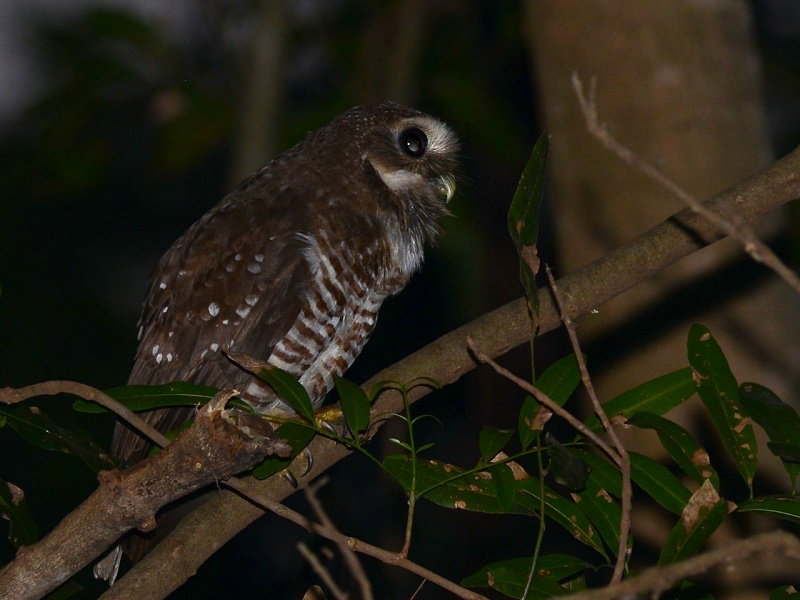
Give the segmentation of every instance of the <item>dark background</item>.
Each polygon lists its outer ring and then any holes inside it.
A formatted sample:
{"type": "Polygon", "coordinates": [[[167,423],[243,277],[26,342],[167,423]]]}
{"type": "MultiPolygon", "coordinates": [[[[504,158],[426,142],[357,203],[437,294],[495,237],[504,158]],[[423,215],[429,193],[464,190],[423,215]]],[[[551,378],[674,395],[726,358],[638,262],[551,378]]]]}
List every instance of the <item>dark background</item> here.
{"type": "MultiPolygon", "coordinates": [[[[136,6],[88,4],[71,11],[21,10],[26,52],[36,68],[37,90],[24,109],[5,118],[0,144],[0,386],[18,386],[50,379],[71,379],[102,388],[125,383],[136,345],[136,323],[148,275],[160,256],[184,230],[231,189],[257,14],[253,3],[233,1],[185,3],[181,27],[142,17],[136,6]]],[[[520,295],[515,252],[506,232],[506,212],[520,172],[540,131],[520,2],[371,2],[295,3],[286,16],[284,52],[276,83],[280,90],[272,146],[279,153],[347,107],[369,101],[396,100],[430,112],[448,122],[462,137],[464,170],[443,239],[427,256],[425,267],[399,297],[386,301],[374,337],[347,376],[357,382],[458,326],[520,295]],[[399,48],[411,53],[412,75],[400,89],[388,66],[399,48]],[[426,13],[400,29],[393,26],[409,7],[426,13]],[[409,50],[401,36],[416,36],[409,50]]],[[[175,597],[294,597],[315,578],[292,546],[299,536],[316,548],[320,544],[291,525],[267,516],[214,557],[175,597]]],[[[530,554],[535,534],[534,522],[502,518],[503,539],[497,537],[498,520],[436,508],[422,502],[416,527],[419,538],[411,557],[456,581],[492,560],[530,554]]],[[[447,427],[428,419],[420,424],[420,439],[437,443],[430,455],[467,464],[477,458],[477,434],[482,424],[513,426],[522,394],[482,370],[424,401],[416,410],[434,413],[447,427]]],[[[800,19],[790,2],[754,2],[752,6],[764,65],[767,103],[777,156],[793,146],[800,122],[800,19]]],[[[342,531],[390,549],[401,547],[406,498],[365,461],[354,457],[329,472],[333,481],[321,496],[342,531]]],[[[74,458],[32,449],[5,428],[0,431],[0,477],[22,486],[45,532],[95,487],[95,477],[74,458]]],[[[105,445],[110,439],[111,419],[72,414],[68,397],[37,402],[60,423],[89,430],[105,445]]],[[[410,597],[419,580],[366,559],[378,597],[410,597]]],[[[543,364],[565,352],[562,339],[540,343],[543,364]]],[[[557,260],[549,246],[546,213],[540,255],[553,265],[557,260]]],[[[506,360],[524,374],[527,359],[523,349],[506,360]]],[[[385,437],[372,446],[378,453],[392,450],[385,437]]],[[[422,597],[446,597],[429,584],[422,597]]],[[[88,598],[101,590],[84,577],[88,598]]],[[[3,563],[14,555],[7,544],[0,552],[3,563]]]]}

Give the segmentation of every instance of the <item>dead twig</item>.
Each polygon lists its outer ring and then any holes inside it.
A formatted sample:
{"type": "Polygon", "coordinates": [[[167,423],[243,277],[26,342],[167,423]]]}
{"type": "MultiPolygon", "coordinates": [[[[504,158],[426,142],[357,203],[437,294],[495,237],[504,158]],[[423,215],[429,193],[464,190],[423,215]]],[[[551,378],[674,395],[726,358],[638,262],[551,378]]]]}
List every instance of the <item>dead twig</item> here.
{"type": "Polygon", "coordinates": [[[630,457],[609,420],[597,396],[582,353],[574,322],[569,316],[564,307],[560,291],[549,267],[545,267],[546,272],[552,293],[561,314],[561,318],[568,333],[580,370],[582,382],[591,400],[594,412],[598,417],[604,429],[608,434],[612,441],[616,450],[616,460],[621,472],[622,482],[620,536],[617,558],[611,582],[612,585],[621,582],[629,551],[628,540],[631,524],[632,498],[631,470],[630,457]]]}
{"type": "MultiPolygon", "coordinates": [[[[346,543],[336,543],[348,568],[358,585],[361,592],[361,596],[362,600],[373,600],[374,596],[371,584],[362,565],[357,556],[346,543]]],[[[337,529],[325,510],[317,495],[317,490],[326,485],[329,481],[329,477],[323,477],[306,487],[304,491],[306,499],[321,525],[333,529],[337,529]]]]}
{"type": "Polygon", "coordinates": [[[676,196],[694,212],[706,219],[724,232],[740,241],[744,249],[755,261],[763,264],[772,270],[800,295],[800,277],[785,265],[770,248],[759,239],[752,227],[733,211],[723,210],[716,212],[709,209],[699,200],[654,166],[615,139],[604,124],[600,122],[595,102],[595,90],[596,80],[592,78],[588,95],[584,95],[582,82],[577,73],[573,73],[572,82],[587,125],[587,130],[607,148],[625,162],[652,179],[676,196]]]}
{"type": "Polygon", "coordinates": [[[100,390],[90,386],[77,382],[61,380],[52,380],[18,388],[5,387],[0,389],[0,403],[15,404],[39,396],[49,396],[63,393],[77,396],[85,400],[98,403],[124,420],[130,425],[160,447],[164,447],[170,443],[169,439],[128,408],[100,390]]]}
{"type": "Polygon", "coordinates": [[[238,491],[264,508],[310,531],[338,544],[344,544],[353,551],[362,553],[377,559],[387,564],[402,568],[418,575],[450,592],[460,598],[471,600],[488,600],[486,597],[465,588],[403,557],[399,554],[385,550],[352,537],[347,536],[338,531],[310,521],[308,518],[265,495],[259,493],[238,479],[230,479],[225,485],[238,491]]]}

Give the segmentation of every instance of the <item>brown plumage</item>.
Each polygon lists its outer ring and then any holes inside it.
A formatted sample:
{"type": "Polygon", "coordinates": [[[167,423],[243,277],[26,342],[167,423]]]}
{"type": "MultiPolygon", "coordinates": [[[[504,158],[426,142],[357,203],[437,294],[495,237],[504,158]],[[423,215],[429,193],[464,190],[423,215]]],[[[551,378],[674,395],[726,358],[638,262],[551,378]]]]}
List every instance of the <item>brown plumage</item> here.
{"type": "MultiPolygon", "coordinates": [[[[289,410],[273,393],[225,357],[227,350],[247,354],[287,370],[300,380],[318,406],[332,386],[333,376],[343,374],[361,350],[373,328],[382,300],[403,288],[422,260],[423,245],[435,237],[454,189],[457,143],[455,135],[441,122],[418,111],[394,104],[361,106],[348,110],[255,173],[183,234],[161,259],[151,279],[140,323],[140,342],[129,384],[156,384],[182,380],[223,388],[236,388],[263,413],[289,410]]],[[[115,455],[131,463],[145,457],[150,444],[124,424],[117,424],[112,449],[115,455]]],[[[191,416],[193,408],[151,410],[143,416],[163,432],[177,426],[191,416]]]]}

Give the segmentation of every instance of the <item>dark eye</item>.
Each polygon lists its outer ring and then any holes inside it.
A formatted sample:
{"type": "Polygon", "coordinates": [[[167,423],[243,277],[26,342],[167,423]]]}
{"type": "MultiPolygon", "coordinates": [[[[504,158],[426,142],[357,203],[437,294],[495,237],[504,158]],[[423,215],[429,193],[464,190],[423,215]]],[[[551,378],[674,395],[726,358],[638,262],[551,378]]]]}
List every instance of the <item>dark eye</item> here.
{"type": "Polygon", "coordinates": [[[401,150],[406,153],[411,157],[418,158],[424,155],[428,146],[428,139],[425,133],[421,130],[417,128],[410,128],[401,132],[398,139],[401,150]]]}

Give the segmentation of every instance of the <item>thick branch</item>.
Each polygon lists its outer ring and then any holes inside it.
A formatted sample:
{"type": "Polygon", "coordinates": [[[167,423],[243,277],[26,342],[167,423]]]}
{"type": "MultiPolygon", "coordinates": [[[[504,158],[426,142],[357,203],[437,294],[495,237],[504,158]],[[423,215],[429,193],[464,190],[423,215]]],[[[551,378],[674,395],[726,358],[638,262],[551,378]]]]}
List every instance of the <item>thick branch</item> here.
{"type": "MultiPolygon", "coordinates": [[[[567,314],[574,319],[620,294],[684,257],[723,237],[722,231],[686,208],[639,237],[587,266],[558,281],[567,314]]],[[[264,511],[233,492],[223,491],[189,515],[164,541],[110,590],[103,598],[141,597],[157,581],[164,596],[181,585],[223,544],[261,515],[264,511]]],[[[362,386],[368,390],[379,382],[388,380],[408,382],[420,377],[429,377],[444,385],[455,381],[477,366],[467,347],[468,336],[490,357],[496,357],[529,340],[531,329],[525,299],[519,299],[484,315],[446,335],[373,377],[362,386]]],[[[800,149],[797,149],[770,167],[704,202],[706,208],[729,215],[737,215],[744,223],[753,223],[771,210],[800,197],[800,149]]],[[[316,460],[313,470],[299,481],[300,488],[350,453],[347,448],[318,437],[311,445],[316,460]]],[[[263,481],[245,477],[241,484],[280,501],[295,491],[285,480],[274,477],[263,481]]],[[[561,321],[551,296],[542,293],[537,333],[543,333],[560,327],[561,321]]],[[[398,411],[403,407],[400,394],[387,390],[377,402],[372,415],[398,411]]],[[[411,390],[410,401],[415,401],[427,394],[430,388],[418,387],[411,390]]]]}
{"type": "Polygon", "coordinates": [[[155,527],[155,513],[159,508],[200,488],[249,469],[271,454],[288,455],[290,447],[275,438],[271,428],[262,418],[250,415],[239,415],[235,421],[232,413],[223,407],[233,393],[221,392],[197,415],[196,422],[163,451],[125,471],[104,471],[99,474],[99,488],[42,540],[19,551],[15,559],[0,572],[0,598],[39,598],[62,583],[101,554],[126,532],[134,528],[146,531],[155,527]]]}

